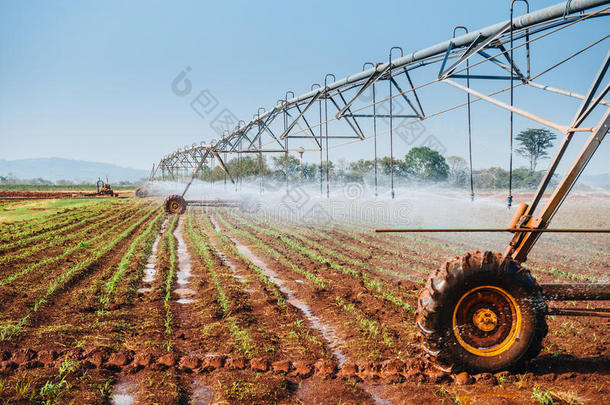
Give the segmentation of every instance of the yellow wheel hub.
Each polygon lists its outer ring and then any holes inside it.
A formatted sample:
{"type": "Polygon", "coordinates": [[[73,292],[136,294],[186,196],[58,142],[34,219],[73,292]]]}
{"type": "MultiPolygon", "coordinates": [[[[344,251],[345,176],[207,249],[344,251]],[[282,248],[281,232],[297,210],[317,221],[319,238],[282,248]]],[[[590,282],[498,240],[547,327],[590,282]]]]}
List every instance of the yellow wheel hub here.
{"type": "Polygon", "coordinates": [[[181,204],[179,202],[173,201],[172,203],[171,201],[170,207],[171,211],[175,213],[176,212],[180,211],[181,207],[181,204]]]}
{"type": "Polygon", "coordinates": [[[486,332],[490,332],[496,327],[497,323],[497,317],[495,313],[491,310],[486,308],[481,308],[476,311],[473,316],[473,324],[481,330],[486,332]]]}
{"type": "Polygon", "coordinates": [[[486,285],[474,288],[462,295],[455,307],[453,313],[452,322],[453,332],[458,342],[464,349],[473,354],[487,357],[499,355],[509,349],[516,341],[521,331],[522,323],[521,311],[514,297],[505,290],[496,286],[486,285]]]}

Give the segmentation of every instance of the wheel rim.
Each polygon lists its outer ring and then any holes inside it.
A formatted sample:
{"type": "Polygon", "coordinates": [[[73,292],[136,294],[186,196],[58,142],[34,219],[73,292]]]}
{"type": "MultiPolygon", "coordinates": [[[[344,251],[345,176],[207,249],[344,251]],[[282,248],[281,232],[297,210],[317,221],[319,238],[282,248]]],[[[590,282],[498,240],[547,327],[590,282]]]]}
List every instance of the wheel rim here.
{"type": "Polygon", "coordinates": [[[508,350],[515,342],[520,332],[522,323],[521,312],[514,297],[502,288],[487,285],[474,288],[462,295],[454,309],[453,316],[453,332],[460,345],[469,352],[479,356],[496,356],[508,350]]]}
{"type": "Polygon", "coordinates": [[[169,205],[170,209],[171,212],[174,213],[180,212],[182,205],[180,202],[176,201],[171,201],[169,205]]]}

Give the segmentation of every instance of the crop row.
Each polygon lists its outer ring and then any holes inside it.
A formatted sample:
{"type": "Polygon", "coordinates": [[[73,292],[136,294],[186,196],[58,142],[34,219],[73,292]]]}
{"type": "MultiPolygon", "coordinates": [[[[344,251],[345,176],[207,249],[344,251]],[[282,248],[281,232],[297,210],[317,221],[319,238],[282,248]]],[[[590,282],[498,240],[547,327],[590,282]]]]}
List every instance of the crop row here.
{"type": "MultiPolygon", "coordinates": [[[[50,256],[21,269],[9,275],[0,281],[0,286],[8,285],[12,283],[16,280],[36,269],[49,264],[56,263],[69,256],[81,250],[85,250],[97,242],[121,227],[126,222],[130,220],[130,215],[124,220],[126,221],[116,223],[102,232],[97,234],[93,237],[85,241],[82,241],[68,249],[64,250],[62,254],[55,256],[50,256]]],[[[103,226],[105,223],[124,215],[126,213],[122,213],[101,223],[94,224],[86,230],[79,232],[80,236],[92,230],[103,226]]],[[[74,235],[66,235],[64,240],[72,239],[74,235]]],[[[58,245],[64,242],[63,238],[57,241],[58,245]]]]}
{"type": "MultiPolygon", "coordinates": [[[[119,217],[135,212],[137,208],[119,212],[119,213],[110,217],[111,211],[106,212],[101,215],[88,220],[87,222],[92,222],[92,224],[82,229],[75,233],[68,233],[75,227],[71,226],[65,228],[50,232],[48,239],[45,243],[38,244],[21,250],[18,254],[11,254],[0,258],[0,264],[12,262],[29,257],[40,251],[47,251],[51,248],[57,246],[64,246],[68,241],[77,240],[92,230],[103,226],[109,223],[113,223],[119,217]]],[[[80,222],[76,224],[76,226],[81,226],[80,222]]]]}
{"type": "Polygon", "coordinates": [[[163,212],[159,212],[155,218],[151,221],[147,227],[131,244],[129,248],[122,258],[115,271],[105,284],[103,294],[100,300],[101,307],[107,307],[116,291],[116,288],[123,278],[133,259],[139,247],[140,249],[141,247],[144,254],[150,253],[150,249],[156,236],[154,231],[159,229],[163,219],[165,216],[163,212]]]}
{"type": "Polygon", "coordinates": [[[164,294],[163,296],[165,312],[165,332],[168,337],[168,340],[166,346],[169,352],[172,348],[171,338],[170,338],[172,331],[171,325],[173,317],[172,316],[170,303],[171,301],[171,293],[176,271],[177,264],[176,247],[176,240],[174,236],[174,232],[179,218],[178,215],[174,215],[170,220],[168,226],[165,236],[166,240],[166,245],[169,255],[169,265],[165,272],[164,285],[164,294]]]}
{"type": "Polygon", "coordinates": [[[93,210],[78,215],[71,216],[59,222],[53,222],[52,224],[34,232],[16,234],[11,238],[15,242],[0,244],[0,253],[18,248],[21,246],[40,240],[50,241],[58,234],[68,231],[80,225],[98,217],[110,211],[106,207],[93,210]]]}
{"type": "Polygon", "coordinates": [[[77,218],[88,212],[114,208],[125,203],[109,200],[93,200],[82,206],[74,208],[65,208],[53,214],[53,210],[49,210],[50,214],[40,218],[23,220],[12,224],[0,224],[0,242],[4,242],[8,240],[19,239],[35,233],[39,233],[55,226],[55,222],[70,219],[77,218]]]}
{"type": "MultiPolygon", "coordinates": [[[[256,312],[251,314],[256,318],[257,329],[256,334],[265,333],[254,340],[265,347],[257,349],[259,353],[272,353],[317,358],[330,355],[319,337],[306,323],[302,312],[286,301],[286,297],[280,289],[276,279],[266,274],[267,269],[263,269],[256,264],[234,244],[232,238],[212,225],[210,217],[205,214],[197,217],[200,226],[199,233],[207,240],[211,254],[216,249],[220,249],[233,259],[236,267],[233,273],[226,265],[221,267],[225,269],[223,282],[225,286],[230,285],[238,289],[239,293],[230,296],[241,301],[239,305],[241,309],[248,308],[247,313],[257,308],[256,312]],[[211,246],[209,238],[213,238],[216,242],[211,246]],[[245,285],[250,286],[247,291],[242,290],[245,285]],[[236,279],[238,271],[241,282],[236,279]],[[250,274],[253,278],[249,282],[250,274]]],[[[222,225],[222,220],[217,216],[213,216],[216,223],[222,225]]],[[[250,321],[244,325],[253,323],[250,321]]]]}
{"type": "MultiPolygon", "coordinates": [[[[214,248],[210,245],[209,236],[210,232],[215,232],[209,222],[204,222],[205,233],[202,232],[199,226],[196,231],[193,226],[192,215],[192,210],[188,213],[187,232],[189,236],[196,254],[203,260],[205,267],[211,278],[217,294],[217,302],[221,309],[222,317],[228,322],[228,329],[234,343],[234,346],[238,348],[243,355],[250,358],[254,356],[259,352],[254,340],[248,331],[242,325],[243,321],[240,316],[239,309],[234,301],[246,295],[241,288],[235,283],[231,274],[228,274],[229,270],[225,266],[219,265],[217,261],[213,260],[214,248]],[[226,292],[227,287],[234,291],[230,293],[226,292]]],[[[228,247],[225,243],[221,240],[223,247],[228,247]]]]}
{"type": "Polygon", "coordinates": [[[108,252],[133,233],[134,230],[150,217],[152,213],[149,210],[126,229],[99,248],[84,260],[78,262],[73,266],[55,278],[40,298],[36,301],[31,309],[27,311],[25,316],[15,322],[6,322],[0,326],[0,341],[8,340],[19,334],[22,328],[29,322],[30,318],[42,308],[55,293],[65,287],[72,281],[88,270],[90,266],[105,256],[108,252]]]}
{"type": "MultiPolygon", "coordinates": [[[[321,300],[325,300],[325,308],[334,308],[334,314],[330,316],[337,322],[342,322],[344,332],[352,347],[356,348],[361,359],[382,358],[381,351],[389,352],[404,357],[405,344],[397,344],[402,340],[398,337],[412,333],[413,327],[412,322],[408,324],[408,318],[395,313],[389,316],[397,323],[391,328],[384,325],[383,320],[375,315],[380,309],[378,302],[388,301],[382,294],[371,294],[362,278],[354,277],[354,272],[347,273],[338,272],[342,275],[346,275],[355,280],[362,280],[360,287],[367,291],[367,295],[375,297],[374,303],[368,300],[362,301],[357,290],[346,289],[344,284],[336,278],[326,280],[326,291],[322,294],[313,294],[311,298],[319,304],[321,300]]],[[[258,238],[255,232],[250,232],[246,229],[238,229],[219,215],[215,216],[219,221],[223,221],[223,225],[228,232],[236,234],[254,244],[266,254],[268,250],[259,246],[266,243],[258,238]]],[[[282,262],[286,268],[293,269],[300,266],[291,261],[300,255],[284,251],[282,262]],[[286,266],[286,262],[290,262],[291,266],[286,266]]],[[[289,249],[312,259],[297,248],[298,244],[287,245],[289,249]]],[[[271,241],[282,241],[279,233],[273,233],[271,241]]],[[[389,302],[405,310],[404,306],[395,303],[389,302]]],[[[327,260],[328,266],[331,266],[332,260],[327,260]]],[[[240,223],[240,226],[247,227],[245,223],[240,223]]],[[[271,255],[276,261],[278,256],[271,255]]],[[[405,312],[410,313],[410,309],[405,312]]]]}
{"type": "Polygon", "coordinates": [[[266,244],[261,240],[255,237],[250,233],[234,227],[234,226],[227,221],[219,214],[216,218],[231,232],[244,238],[253,243],[262,250],[270,255],[282,264],[314,283],[318,289],[323,290],[328,287],[328,281],[322,277],[308,270],[296,265],[283,256],[282,254],[270,246],[266,244]]]}
{"type": "MultiPolygon", "coordinates": [[[[326,265],[334,270],[358,279],[362,280],[366,288],[375,296],[391,303],[402,309],[413,312],[413,306],[404,300],[406,298],[413,298],[413,294],[403,292],[401,293],[393,292],[393,285],[387,281],[375,276],[369,273],[371,266],[364,262],[355,260],[345,255],[335,251],[323,245],[311,241],[311,239],[285,229],[281,231],[255,225],[238,216],[233,215],[233,218],[241,222],[242,225],[250,228],[256,231],[276,238],[287,246],[318,263],[326,265]],[[360,270],[347,266],[341,265],[330,258],[344,262],[356,264],[361,268],[360,270]],[[285,235],[291,235],[294,239],[289,238],[285,235]]],[[[392,271],[375,266],[374,269],[383,273],[387,273],[392,271]]],[[[245,237],[253,238],[250,233],[241,231],[245,237]]]]}

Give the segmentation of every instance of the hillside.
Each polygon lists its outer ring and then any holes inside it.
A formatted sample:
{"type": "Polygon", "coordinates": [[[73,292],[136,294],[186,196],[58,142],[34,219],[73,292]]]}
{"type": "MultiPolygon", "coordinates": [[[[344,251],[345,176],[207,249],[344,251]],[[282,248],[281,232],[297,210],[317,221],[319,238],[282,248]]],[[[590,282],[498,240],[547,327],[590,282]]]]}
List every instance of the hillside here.
{"type": "Polygon", "coordinates": [[[145,170],[121,167],[113,164],[60,158],[39,158],[35,159],[5,160],[0,159],[0,176],[8,176],[10,173],[14,178],[21,179],[33,179],[40,178],[55,182],[59,180],[68,180],[78,183],[84,182],[93,183],[99,176],[104,178],[107,176],[112,183],[117,183],[121,181],[136,181],[142,178],[149,176],[149,172],[145,170]]]}

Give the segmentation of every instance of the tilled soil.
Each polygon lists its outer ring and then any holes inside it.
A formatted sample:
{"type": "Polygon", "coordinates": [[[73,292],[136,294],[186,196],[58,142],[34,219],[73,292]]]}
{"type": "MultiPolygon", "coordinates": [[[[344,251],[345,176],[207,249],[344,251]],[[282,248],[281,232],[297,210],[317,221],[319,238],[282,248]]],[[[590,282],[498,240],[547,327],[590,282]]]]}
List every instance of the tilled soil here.
{"type": "MultiPolygon", "coordinates": [[[[193,211],[179,217],[157,220],[156,211],[100,259],[91,264],[83,274],[58,291],[28,323],[19,335],[0,342],[0,397],[7,403],[53,402],[100,403],[124,400],[139,403],[417,403],[531,403],[549,398],[557,403],[608,403],[610,355],[608,348],[608,322],[602,319],[571,317],[547,317],[550,329],[541,354],[526,369],[473,375],[439,369],[419,350],[413,313],[419,288],[429,272],[464,247],[458,242],[439,244],[438,239],[383,237],[344,225],[330,229],[300,228],[287,223],[270,223],[251,215],[220,209],[193,211]],[[134,253],[128,260],[112,300],[103,305],[105,287],[134,245],[134,253]],[[153,271],[147,282],[142,281],[149,262],[153,271]],[[149,224],[152,228],[150,235],[137,242],[149,224]]],[[[576,265],[563,272],[535,272],[540,282],[571,281],[580,271],[576,265]]],[[[27,297],[38,289],[25,289],[15,305],[26,307],[34,301],[27,297]]],[[[2,311],[6,323],[26,310],[2,311]]],[[[37,273],[26,280],[43,280],[37,273]]],[[[605,306],[594,302],[577,305],[605,306]]],[[[49,249],[51,256],[62,251],[49,249]]]]}

